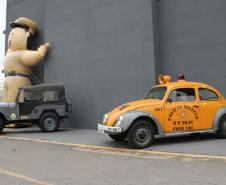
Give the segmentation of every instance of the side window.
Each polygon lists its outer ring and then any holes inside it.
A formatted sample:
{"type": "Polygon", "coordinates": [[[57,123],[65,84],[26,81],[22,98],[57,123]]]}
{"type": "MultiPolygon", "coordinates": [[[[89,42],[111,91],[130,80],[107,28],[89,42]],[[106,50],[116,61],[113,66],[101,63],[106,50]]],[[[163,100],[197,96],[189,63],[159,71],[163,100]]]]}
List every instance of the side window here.
{"type": "Polygon", "coordinates": [[[201,101],[218,101],[219,99],[218,95],[214,92],[211,90],[204,88],[199,88],[199,96],[201,101]]]}
{"type": "Polygon", "coordinates": [[[191,101],[195,101],[195,90],[192,88],[181,88],[174,90],[170,93],[169,98],[174,102],[178,102],[191,101]]]}

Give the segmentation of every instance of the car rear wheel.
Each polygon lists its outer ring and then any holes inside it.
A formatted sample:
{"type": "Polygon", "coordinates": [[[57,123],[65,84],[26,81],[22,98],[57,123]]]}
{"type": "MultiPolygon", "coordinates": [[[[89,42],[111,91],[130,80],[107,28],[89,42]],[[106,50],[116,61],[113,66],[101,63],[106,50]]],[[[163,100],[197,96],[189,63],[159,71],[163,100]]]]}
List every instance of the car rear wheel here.
{"type": "Polygon", "coordinates": [[[217,134],[219,138],[226,138],[226,115],[224,116],[220,119],[220,121],[218,127],[218,129],[217,134]]]}
{"type": "Polygon", "coordinates": [[[48,113],[44,113],[41,117],[41,118],[38,123],[39,128],[43,131],[46,132],[53,132],[58,130],[60,124],[58,116],[55,113],[51,112],[46,112],[48,113]]]}
{"type": "Polygon", "coordinates": [[[109,134],[110,138],[116,141],[124,141],[126,138],[126,133],[123,133],[115,135],[109,134]]]}
{"type": "Polygon", "coordinates": [[[137,120],[139,121],[135,121],[131,127],[128,132],[128,139],[129,145],[133,148],[138,148],[136,149],[145,148],[153,144],[154,140],[154,129],[150,122],[149,122],[145,120],[137,120]]]}

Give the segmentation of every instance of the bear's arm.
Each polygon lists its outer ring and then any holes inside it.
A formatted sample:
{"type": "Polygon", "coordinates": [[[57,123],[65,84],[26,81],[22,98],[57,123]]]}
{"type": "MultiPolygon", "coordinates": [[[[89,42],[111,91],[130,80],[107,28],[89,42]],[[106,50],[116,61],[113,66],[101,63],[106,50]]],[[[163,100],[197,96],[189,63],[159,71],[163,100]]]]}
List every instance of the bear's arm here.
{"type": "Polygon", "coordinates": [[[38,49],[39,50],[33,50],[35,51],[30,50],[24,51],[22,54],[21,59],[21,63],[22,63],[26,66],[32,66],[36,64],[45,57],[48,49],[45,45],[41,45],[38,49]]]}

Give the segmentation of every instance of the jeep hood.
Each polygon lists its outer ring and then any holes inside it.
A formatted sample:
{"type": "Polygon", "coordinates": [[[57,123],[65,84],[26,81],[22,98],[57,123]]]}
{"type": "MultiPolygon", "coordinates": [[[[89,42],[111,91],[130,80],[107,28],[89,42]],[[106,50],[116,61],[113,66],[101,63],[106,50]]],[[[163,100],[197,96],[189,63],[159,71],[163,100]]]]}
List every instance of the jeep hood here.
{"type": "Polygon", "coordinates": [[[139,100],[127,103],[117,107],[110,112],[108,116],[107,126],[113,126],[116,122],[119,117],[127,112],[131,111],[136,110],[143,107],[152,106],[160,105],[161,104],[161,100],[147,99],[149,100],[139,100]]]}

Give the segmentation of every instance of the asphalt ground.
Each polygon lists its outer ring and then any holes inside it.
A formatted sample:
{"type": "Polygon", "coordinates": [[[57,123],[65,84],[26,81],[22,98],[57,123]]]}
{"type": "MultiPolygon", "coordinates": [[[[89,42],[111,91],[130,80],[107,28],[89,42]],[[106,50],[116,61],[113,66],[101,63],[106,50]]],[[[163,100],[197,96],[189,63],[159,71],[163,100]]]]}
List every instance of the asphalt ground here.
{"type": "MultiPolygon", "coordinates": [[[[0,138],[0,184],[3,185],[88,185],[175,185],[226,185],[226,159],[203,158],[184,156],[163,155],[146,153],[132,152],[135,150],[127,150],[126,152],[122,150],[111,150],[107,147],[100,148],[85,147],[85,145],[73,145],[73,143],[65,143],[49,141],[45,140],[29,139],[13,136],[15,134],[9,133],[0,138]]],[[[43,134],[37,133],[36,137],[43,134]]]]}
{"type": "MultiPolygon", "coordinates": [[[[99,146],[103,147],[120,148],[125,148],[129,149],[128,141],[120,142],[116,142],[109,138],[109,136],[105,134],[98,134],[97,130],[83,129],[76,129],[72,130],[62,129],[58,132],[52,133],[44,133],[39,130],[39,128],[33,127],[34,128],[18,129],[5,129],[3,136],[12,137],[18,137],[44,140],[62,142],[78,144],[84,145],[99,146]]],[[[219,156],[226,156],[226,139],[218,139],[215,134],[203,134],[196,136],[188,135],[168,137],[161,138],[157,137],[154,145],[144,150],[155,151],[175,153],[196,154],[208,155],[219,156]]]]}

